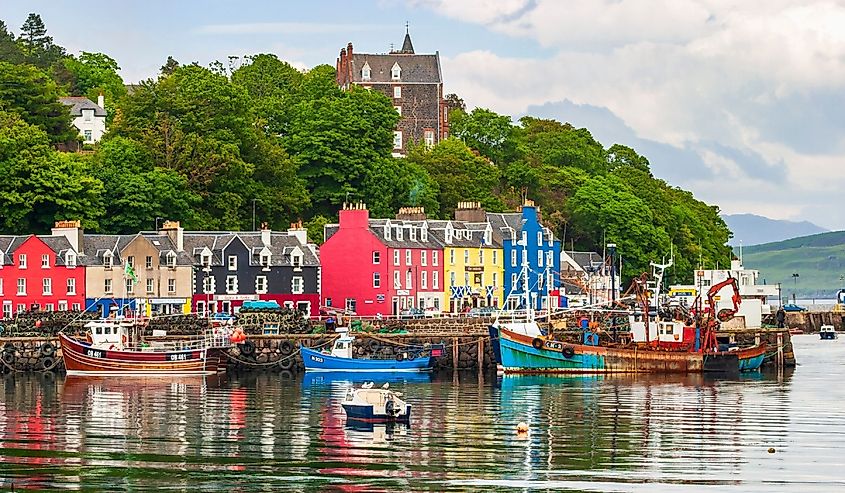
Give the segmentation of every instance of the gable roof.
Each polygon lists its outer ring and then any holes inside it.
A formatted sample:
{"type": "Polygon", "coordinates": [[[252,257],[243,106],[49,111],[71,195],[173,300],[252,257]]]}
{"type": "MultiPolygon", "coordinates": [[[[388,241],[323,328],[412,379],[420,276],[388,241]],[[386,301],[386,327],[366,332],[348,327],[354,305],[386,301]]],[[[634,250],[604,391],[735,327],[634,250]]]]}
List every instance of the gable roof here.
{"type": "Polygon", "coordinates": [[[191,258],[194,263],[200,263],[199,255],[206,249],[212,252],[211,266],[224,266],[224,251],[234,240],[242,243],[250,253],[250,265],[256,266],[260,264],[260,255],[266,248],[270,254],[270,266],[293,266],[292,259],[290,255],[294,247],[298,248],[302,254],[301,266],[319,266],[319,260],[317,248],[312,244],[301,244],[297,237],[286,232],[270,232],[270,245],[265,245],[262,239],[262,232],[184,232],[184,245],[185,251],[191,258]]]}
{"type": "Polygon", "coordinates": [[[58,100],[63,104],[70,107],[70,112],[72,116],[82,116],[83,110],[94,110],[94,116],[99,117],[107,117],[106,110],[95,103],[86,97],[62,97],[58,100]]]}
{"type": "Polygon", "coordinates": [[[377,54],[353,53],[351,64],[352,76],[354,83],[425,83],[434,84],[442,82],[439,58],[439,54],[428,54],[424,55],[397,53],[377,54]],[[401,79],[397,81],[392,80],[391,69],[396,62],[401,67],[401,79]],[[365,64],[369,65],[371,71],[369,80],[362,80],[361,70],[365,64]]]}

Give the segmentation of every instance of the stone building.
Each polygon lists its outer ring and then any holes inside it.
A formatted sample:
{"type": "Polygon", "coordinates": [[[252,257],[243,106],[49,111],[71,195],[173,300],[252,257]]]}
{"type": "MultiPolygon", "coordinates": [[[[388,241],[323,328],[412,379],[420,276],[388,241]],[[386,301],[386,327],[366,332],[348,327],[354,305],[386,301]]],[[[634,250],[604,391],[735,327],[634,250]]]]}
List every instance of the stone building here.
{"type": "Polygon", "coordinates": [[[354,84],[369,89],[378,91],[390,98],[401,118],[394,132],[394,156],[404,155],[410,143],[422,143],[431,146],[448,137],[448,108],[444,99],[442,75],[438,51],[433,54],[415,54],[409,33],[406,32],[402,48],[385,54],[355,53],[351,42],[341,50],[337,63],[337,84],[345,89],[354,84]]]}

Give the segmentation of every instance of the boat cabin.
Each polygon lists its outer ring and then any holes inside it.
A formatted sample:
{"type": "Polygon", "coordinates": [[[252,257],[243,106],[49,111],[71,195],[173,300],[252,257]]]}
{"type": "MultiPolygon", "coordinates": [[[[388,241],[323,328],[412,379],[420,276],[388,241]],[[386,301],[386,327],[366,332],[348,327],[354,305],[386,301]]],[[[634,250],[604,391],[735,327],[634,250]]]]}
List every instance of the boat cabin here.
{"type": "Polygon", "coordinates": [[[833,325],[826,325],[821,326],[819,331],[820,339],[837,339],[837,334],[833,325]]]}
{"type": "Polygon", "coordinates": [[[92,347],[102,349],[112,349],[123,350],[125,347],[130,336],[130,328],[135,324],[132,320],[117,318],[90,321],[84,325],[90,332],[90,341],[92,347]]]}
{"type": "Polygon", "coordinates": [[[646,332],[646,325],[644,320],[640,317],[633,317],[630,323],[633,342],[656,343],[658,346],[670,349],[680,349],[688,347],[695,343],[695,328],[687,325],[681,321],[672,321],[650,320],[648,326],[648,335],[646,332]]]}
{"type": "Polygon", "coordinates": [[[347,327],[337,327],[334,332],[341,334],[340,336],[334,343],[331,352],[332,356],[343,358],[353,358],[353,342],[355,338],[349,335],[347,327]]]}

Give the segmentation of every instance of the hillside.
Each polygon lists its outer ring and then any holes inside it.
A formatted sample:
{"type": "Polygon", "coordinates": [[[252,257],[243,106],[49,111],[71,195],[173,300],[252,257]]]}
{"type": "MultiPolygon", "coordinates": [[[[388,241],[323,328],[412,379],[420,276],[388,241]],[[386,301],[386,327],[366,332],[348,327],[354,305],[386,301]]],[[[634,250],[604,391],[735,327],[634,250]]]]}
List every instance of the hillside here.
{"type": "Polygon", "coordinates": [[[845,286],[845,231],[835,231],[743,248],[743,259],[746,267],[761,270],[761,277],[769,284],[782,283],[782,296],[791,298],[793,291],[799,298],[830,298],[839,289],[845,286]],[[796,279],[792,274],[799,274],[796,279]]]}
{"type": "Polygon", "coordinates": [[[782,241],[783,240],[826,232],[827,230],[808,221],[799,222],[782,220],[776,220],[753,214],[736,214],[730,215],[726,214],[721,216],[734,235],[728,244],[735,246],[740,244],[747,245],[756,245],[782,241]]]}

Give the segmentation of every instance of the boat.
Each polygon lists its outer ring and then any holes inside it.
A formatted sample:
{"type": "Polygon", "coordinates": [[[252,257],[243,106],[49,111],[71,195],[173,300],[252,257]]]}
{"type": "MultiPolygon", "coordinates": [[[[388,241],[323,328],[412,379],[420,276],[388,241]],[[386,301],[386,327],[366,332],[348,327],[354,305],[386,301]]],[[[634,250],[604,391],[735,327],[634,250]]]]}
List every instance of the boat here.
{"type": "Polygon", "coordinates": [[[165,341],[144,341],[138,334],[139,325],[134,319],[121,317],[89,321],[85,326],[87,332],[84,338],[69,336],[63,332],[59,332],[59,341],[66,370],[68,375],[105,376],[179,376],[212,375],[226,372],[227,351],[233,344],[234,335],[230,329],[217,328],[197,337],[165,341]]]}
{"type": "Polygon", "coordinates": [[[432,344],[403,346],[402,351],[392,358],[355,358],[353,354],[353,343],[356,337],[349,335],[347,327],[339,327],[334,330],[340,335],[335,341],[330,351],[325,352],[301,346],[300,350],[306,372],[312,371],[335,372],[339,371],[354,372],[420,372],[433,370],[437,358],[443,354],[444,344],[432,344]]]}
{"type": "Polygon", "coordinates": [[[820,328],[819,335],[821,340],[830,340],[837,339],[837,334],[833,325],[822,325],[820,328]]]}
{"type": "Polygon", "coordinates": [[[341,405],[346,413],[348,419],[360,422],[396,422],[409,423],[412,406],[401,399],[402,394],[389,389],[388,382],[381,388],[373,388],[374,382],[367,382],[358,389],[349,389],[341,405]]]}

